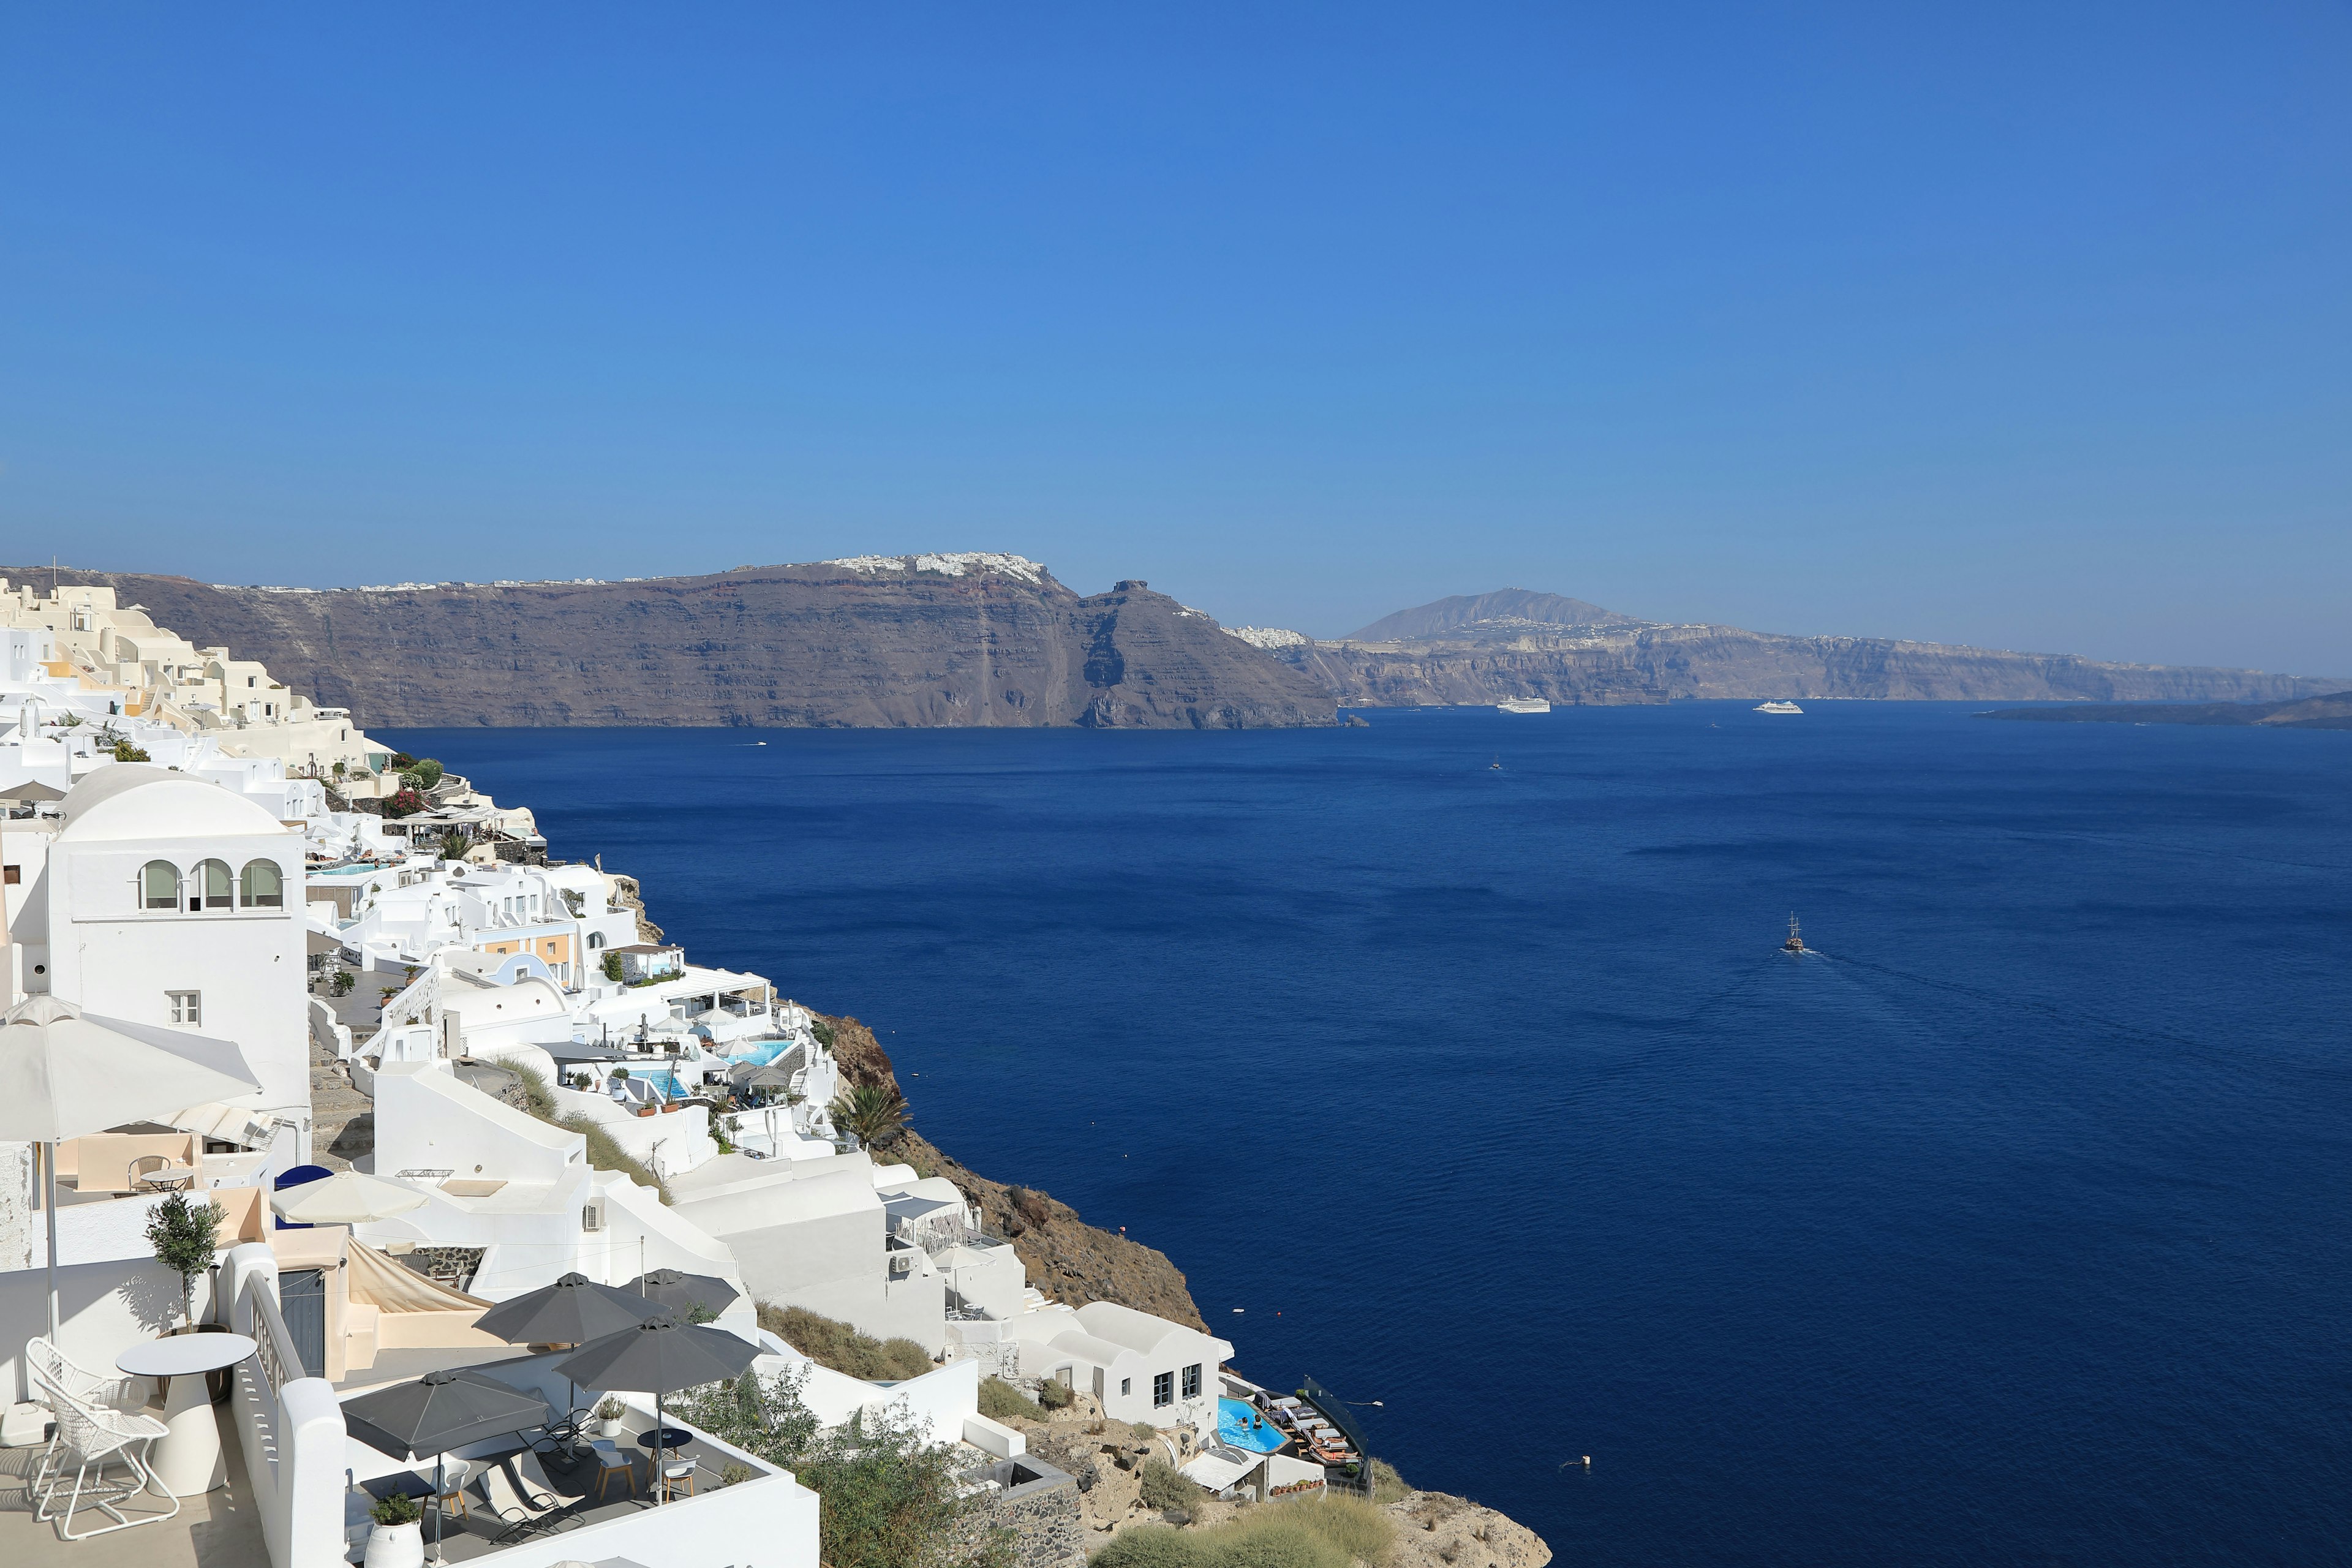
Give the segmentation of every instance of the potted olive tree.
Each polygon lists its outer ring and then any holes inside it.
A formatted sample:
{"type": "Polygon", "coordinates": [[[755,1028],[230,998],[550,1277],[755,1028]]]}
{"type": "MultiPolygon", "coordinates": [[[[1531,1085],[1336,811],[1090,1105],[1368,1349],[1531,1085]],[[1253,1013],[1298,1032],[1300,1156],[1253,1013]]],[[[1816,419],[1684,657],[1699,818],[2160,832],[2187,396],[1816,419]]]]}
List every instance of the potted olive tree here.
{"type": "Polygon", "coordinates": [[[208,1270],[215,1258],[217,1229],[226,1217],[226,1211],[218,1202],[192,1203],[186,1194],[174,1192],[155,1205],[144,1232],[157,1259],[181,1275],[183,1281],[183,1321],[193,1329],[193,1287],[194,1277],[208,1270]]]}

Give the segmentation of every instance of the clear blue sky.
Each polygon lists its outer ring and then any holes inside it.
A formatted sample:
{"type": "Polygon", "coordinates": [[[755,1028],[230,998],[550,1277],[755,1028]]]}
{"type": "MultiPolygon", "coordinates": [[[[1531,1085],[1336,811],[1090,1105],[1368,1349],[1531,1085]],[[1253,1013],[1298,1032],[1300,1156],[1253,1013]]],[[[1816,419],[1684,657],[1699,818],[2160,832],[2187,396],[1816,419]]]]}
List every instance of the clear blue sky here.
{"type": "Polygon", "coordinates": [[[2352,12],[2341,4],[1837,5],[824,6],[14,7],[0,32],[0,552],[249,583],[662,574],[869,552],[1002,548],[1039,557],[1082,591],[1139,575],[1223,618],[1333,634],[1438,595],[1526,585],[1660,617],[2352,675],[2352,12]]]}

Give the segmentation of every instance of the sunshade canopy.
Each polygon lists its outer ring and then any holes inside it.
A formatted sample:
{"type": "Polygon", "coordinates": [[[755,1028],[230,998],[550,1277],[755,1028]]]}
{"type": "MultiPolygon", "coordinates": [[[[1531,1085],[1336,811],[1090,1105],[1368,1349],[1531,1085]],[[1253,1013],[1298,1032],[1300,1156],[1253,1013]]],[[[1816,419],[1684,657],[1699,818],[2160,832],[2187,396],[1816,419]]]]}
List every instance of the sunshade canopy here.
{"type": "Polygon", "coordinates": [[[716,1315],[738,1300],[741,1293],[725,1280],[715,1277],[665,1268],[649,1271],[624,1288],[662,1305],[683,1319],[691,1308],[699,1305],[716,1315]]]}
{"type": "Polygon", "coordinates": [[[41,782],[27,780],[0,790],[0,799],[26,803],[49,803],[64,799],[66,792],[41,782]]]}
{"type": "Polygon", "coordinates": [[[569,1379],[593,1388],[665,1394],[740,1376],[761,1352],[758,1347],[726,1331],[687,1325],[667,1315],[589,1343],[555,1368],[569,1379]]]}
{"type": "Polygon", "coordinates": [[[652,1318],[671,1316],[671,1309],[659,1301],[592,1281],[578,1273],[569,1273],[554,1283],[503,1302],[485,1312],[473,1327],[510,1343],[583,1344],[622,1331],[652,1318]]]}
{"type": "Polygon", "coordinates": [[[469,1368],[429,1372],[415,1382],[397,1384],[347,1401],[341,1406],[351,1435],[387,1454],[404,1459],[436,1454],[506,1433],[524,1431],[545,1423],[552,1415],[543,1398],[513,1388],[469,1368]]]}
{"type": "Polygon", "coordinates": [[[90,1016],[53,996],[39,994],[0,1014],[0,1140],[55,1143],[134,1121],[167,1119],[184,1108],[255,1092],[260,1085],[234,1043],[169,1029],[90,1016]]]}
{"type": "Polygon", "coordinates": [[[281,1218],[303,1224],[357,1224],[387,1218],[424,1206],[429,1200],[425,1194],[395,1182],[349,1170],[270,1194],[270,1206],[281,1218]]]}

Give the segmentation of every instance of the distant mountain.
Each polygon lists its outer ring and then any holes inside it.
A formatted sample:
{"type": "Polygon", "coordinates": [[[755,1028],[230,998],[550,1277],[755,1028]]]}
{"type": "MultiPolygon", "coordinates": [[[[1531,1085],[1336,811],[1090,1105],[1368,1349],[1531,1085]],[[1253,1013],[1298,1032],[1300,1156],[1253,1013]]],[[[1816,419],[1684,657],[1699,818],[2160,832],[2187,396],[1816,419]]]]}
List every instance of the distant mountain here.
{"type": "Polygon", "coordinates": [[[1330,689],[1349,706],[1486,703],[1507,698],[1542,698],[1557,703],[1648,703],[1684,698],[1766,698],[2225,702],[2284,701],[2332,692],[2352,683],[2236,669],[2149,666],[1889,639],[1790,637],[1709,625],[1674,625],[1639,619],[1567,597],[1508,588],[1486,595],[1454,596],[1385,617],[1344,639],[1272,647],[1273,654],[1330,689]]]}
{"type": "Polygon", "coordinates": [[[2352,689],[2290,702],[2244,703],[2088,705],[1995,710],[1979,716],[1990,719],[2035,721],[2111,722],[2352,730],[2352,689]]]}
{"type": "MultiPolygon", "coordinates": [[[[965,553],[856,559],[629,582],[450,584],[336,590],[234,587],[151,574],[65,571],[75,583],[105,584],[191,641],[265,661],[274,676],[373,727],[490,725],[1032,726],[1206,728],[1328,725],[1336,722],[1335,700],[1320,683],[1139,580],[1118,583],[1108,594],[1080,595],[1022,556],[965,553]]],[[[6,578],[48,584],[46,568],[0,568],[6,578]]]]}
{"type": "Polygon", "coordinates": [[[1580,600],[1515,588],[1475,595],[1455,595],[1385,617],[1341,639],[1351,643],[1438,639],[1455,640],[1503,640],[1534,629],[1637,626],[1648,624],[1580,600]]]}

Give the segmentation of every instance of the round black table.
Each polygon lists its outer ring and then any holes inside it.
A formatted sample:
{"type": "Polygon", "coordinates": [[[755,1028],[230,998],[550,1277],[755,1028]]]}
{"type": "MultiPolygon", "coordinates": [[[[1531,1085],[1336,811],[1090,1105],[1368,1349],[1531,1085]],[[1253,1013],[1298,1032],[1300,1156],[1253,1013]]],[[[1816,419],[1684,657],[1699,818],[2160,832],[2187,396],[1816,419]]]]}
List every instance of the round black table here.
{"type": "Polygon", "coordinates": [[[649,1430],[638,1438],[639,1445],[649,1449],[661,1448],[677,1449],[693,1439],[693,1434],[682,1428],[665,1426],[656,1430],[649,1430]]]}

